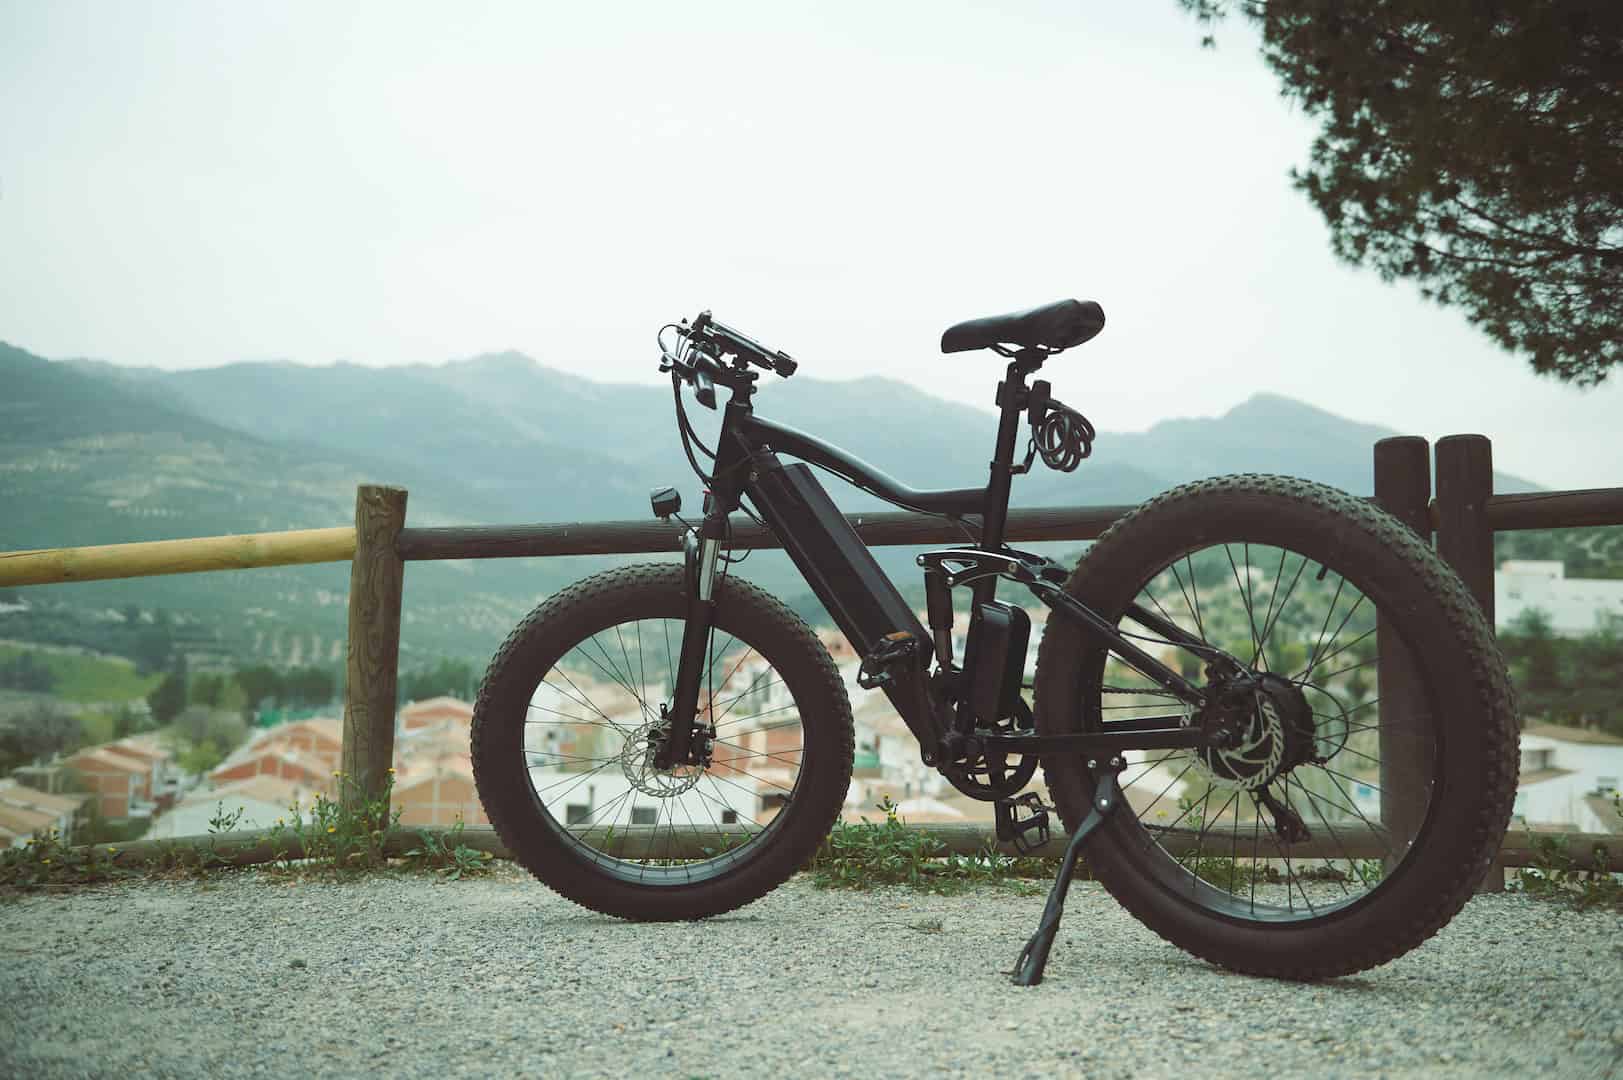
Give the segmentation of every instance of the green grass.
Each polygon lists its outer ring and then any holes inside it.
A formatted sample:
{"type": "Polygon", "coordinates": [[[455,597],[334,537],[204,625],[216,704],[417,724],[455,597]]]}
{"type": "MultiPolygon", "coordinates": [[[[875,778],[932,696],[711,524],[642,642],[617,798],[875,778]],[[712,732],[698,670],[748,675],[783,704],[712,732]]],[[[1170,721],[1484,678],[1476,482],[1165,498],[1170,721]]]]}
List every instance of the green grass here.
{"type": "MultiPolygon", "coordinates": [[[[891,885],[944,895],[957,894],[982,884],[1006,885],[1025,895],[1040,895],[1057,872],[1060,859],[1043,857],[1008,857],[992,849],[966,856],[946,851],[943,844],[909,828],[897,815],[895,805],[887,798],[878,807],[886,815],[883,821],[836,822],[829,836],[806,868],[817,888],[862,890],[891,885]]],[[[1086,878],[1088,874],[1080,862],[1072,878],[1086,878]]]]}
{"type": "Polygon", "coordinates": [[[162,674],[140,675],[132,664],[119,658],[87,656],[10,644],[0,644],[0,662],[9,661],[24,653],[33,652],[36,659],[52,672],[56,681],[50,693],[57,698],[75,703],[124,702],[143,698],[161,682],[162,674]]]}

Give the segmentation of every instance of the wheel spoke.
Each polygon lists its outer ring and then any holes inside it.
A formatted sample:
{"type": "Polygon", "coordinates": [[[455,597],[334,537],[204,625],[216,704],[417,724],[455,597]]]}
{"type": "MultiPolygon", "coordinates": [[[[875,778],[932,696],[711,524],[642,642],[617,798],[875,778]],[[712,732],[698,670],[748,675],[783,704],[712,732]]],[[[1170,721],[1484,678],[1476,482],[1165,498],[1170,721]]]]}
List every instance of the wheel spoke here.
{"type": "MultiPolygon", "coordinates": [[[[513,687],[516,673],[532,687],[521,705],[499,706],[496,732],[475,740],[477,763],[483,777],[519,774],[534,802],[534,820],[604,879],[654,891],[714,879],[755,858],[782,858],[772,846],[798,812],[806,766],[830,744],[803,735],[804,716],[839,716],[821,700],[797,701],[784,676],[816,660],[815,643],[789,644],[772,623],[786,618],[746,595],[719,605],[704,639],[697,724],[721,733],[707,743],[708,761],[655,768],[662,721],[678,674],[678,645],[687,623],[671,612],[671,578],[639,567],[625,576],[649,583],[643,598],[626,592],[625,585],[573,610],[578,632],[548,649],[530,672],[511,667],[502,677],[513,687]]],[[[812,814],[837,799],[826,779],[813,794],[812,814]]],[[[498,662],[521,662],[522,652],[509,647],[498,662]]],[[[480,797],[493,806],[492,794],[481,788],[480,797]]]]}
{"type": "MultiPolygon", "coordinates": [[[[1198,608],[1198,592],[1194,602],[1192,602],[1175,564],[1169,567],[1178,585],[1179,591],[1183,596],[1186,607],[1196,624],[1197,633],[1202,641],[1206,642],[1206,637],[1198,608]]],[[[1191,567],[1191,584],[1193,584],[1193,572],[1191,567]]]]}
{"type": "MultiPolygon", "coordinates": [[[[1244,606],[1249,626],[1250,640],[1255,646],[1257,656],[1262,656],[1262,648],[1255,620],[1250,588],[1249,545],[1246,545],[1246,562],[1247,570],[1245,584],[1241,584],[1239,571],[1232,557],[1232,553],[1228,544],[1223,544],[1223,550],[1244,606]]],[[[1253,667],[1258,662],[1253,659],[1253,667]]],[[[1264,659],[1264,669],[1266,664],[1264,659]]]]}
{"type": "MultiPolygon", "coordinates": [[[[1395,834],[1372,821],[1367,808],[1399,787],[1430,801],[1420,781],[1396,782],[1376,772],[1394,752],[1427,754],[1438,738],[1429,714],[1401,718],[1381,715],[1379,657],[1373,654],[1377,601],[1361,588],[1360,568],[1322,560],[1314,554],[1234,535],[1180,551],[1148,573],[1119,623],[1122,635],[1137,639],[1199,686],[1182,645],[1148,631],[1131,611],[1153,612],[1158,618],[1229,654],[1257,673],[1276,671],[1282,681],[1261,684],[1279,710],[1255,707],[1242,741],[1215,748],[1151,752],[1120,774],[1121,788],[1133,792],[1142,872],[1202,908],[1250,923],[1313,921],[1382,887],[1384,874],[1364,853],[1385,848],[1391,865],[1395,834]],[[1306,714],[1285,709],[1284,694],[1305,697],[1306,714]],[[1295,822],[1307,829],[1306,839],[1293,839],[1295,822]]],[[[1167,712],[1160,690],[1104,651],[1081,714],[1095,730],[1167,712]]],[[[1234,678],[1201,657],[1206,681],[1234,678]]]]}

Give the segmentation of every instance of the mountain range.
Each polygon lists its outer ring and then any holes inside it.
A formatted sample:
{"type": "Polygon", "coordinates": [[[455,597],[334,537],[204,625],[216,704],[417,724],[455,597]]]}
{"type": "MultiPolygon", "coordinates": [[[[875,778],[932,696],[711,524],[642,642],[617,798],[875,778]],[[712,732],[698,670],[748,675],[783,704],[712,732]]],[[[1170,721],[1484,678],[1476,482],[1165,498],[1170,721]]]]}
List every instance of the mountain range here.
{"type": "MultiPolygon", "coordinates": [[[[408,524],[429,525],[640,518],[648,514],[647,491],[676,483],[695,507],[698,486],[680,452],[668,388],[593,381],[509,351],[441,365],[373,367],[251,363],[175,372],[85,360],[52,361],[0,342],[0,378],[9,391],[0,411],[0,549],[43,548],[337,525],[351,521],[357,483],[392,483],[409,489],[408,524]]],[[[1016,483],[1014,504],[1028,506],[1133,503],[1184,480],[1242,470],[1301,475],[1366,495],[1371,490],[1371,445],[1394,431],[1345,419],[1286,397],[1259,393],[1220,417],[1168,420],[1140,433],[1100,433],[1093,456],[1073,475],[1036,470],[1016,483]]],[[[983,481],[996,416],[881,377],[830,383],[801,374],[786,384],[770,378],[755,401],[760,413],[818,434],[915,487],[961,487],[983,481]]],[[[105,609],[127,604],[191,613],[234,653],[283,662],[338,659],[348,567],[329,565],[67,585],[27,591],[29,601],[105,609]]],[[[401,662],[446,654],[483,659],[536,599],[613,558],[414,563],[407,574],[401,662]]],[[[760,552],[746,574],[787,597],[806,591],[784,557],[760,552]]],[[[880,505],[871,497],[830,478],[830,492],[849,511],[880,505]]],[[[890,548],[881,560],[898,575],[911,566],[910,553],[890,548]]],[[[690,402],[688,411],[710,442],[716,418],[690,402]]],[[[1500,475],[1496,490],[1529,490],[1533,485],[1500,475]]]]}

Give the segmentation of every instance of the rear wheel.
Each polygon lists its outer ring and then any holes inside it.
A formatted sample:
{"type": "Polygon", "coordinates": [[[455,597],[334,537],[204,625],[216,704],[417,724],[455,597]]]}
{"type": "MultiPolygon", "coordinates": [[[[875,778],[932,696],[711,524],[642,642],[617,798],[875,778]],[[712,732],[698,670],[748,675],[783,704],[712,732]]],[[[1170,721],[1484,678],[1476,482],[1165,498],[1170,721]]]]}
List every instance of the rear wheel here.
{"type": "MultiPolygon", "coordinates": [[[[1349,973],[1398,957],[1432,934],[1457,912],[1491,863],[1508,820],[1516,773],[1514,707],[1504,667],[1485,620],[1456,576],[1407,529],[1366,502],[1317,484],[1275,477],[1231,477],[1184,486],[1153,500],[1114,526],[1083,558],[1066,589],[1198,685],[1215,677],[1200,649],[1171,643],[1132,615],[1143,610],[1264,674],[1233,714],[1234,741],[1220,749],[1133,752],[1120,780],[1126,800],[1090,842],[1086,857],[1100,881],[1136,916],[1175,945],[1230,968],[1265,975],[1310,979],[1349,973]]],[[[1041,733],[1102,729],[1134,717],[1181,714],[1179,703],[1113,657],[1089,645],[1057,615],[1044,632],[1036,681],[1036,724],[1041,733]]],[[[1093,795],[1086,763],[1074,755],[1044,758],[1045,777],[1067,828],[1076,828],[1093,795]]]]}
{"type": "Polygon", "coordinates": [[[480,797],[502,841],[529,871],[559,893],[593,910],[627,918],[669,920],[714,915],[753,901],[777,886],[811,857],[841,808],[853,765],[852,720],[844,687],[826,650],[794,614],[754,586],[732,578],[720,578],[695,723],[714,732],[708,763],[659,770],[653,760],[662,735],[662,707],[670,704],[687,605],[681,566],[659,565],[616,569],[582,580],[550,598],[515,629],[492,663],[481,686],[473,724],[473,763],[480,797]]]}

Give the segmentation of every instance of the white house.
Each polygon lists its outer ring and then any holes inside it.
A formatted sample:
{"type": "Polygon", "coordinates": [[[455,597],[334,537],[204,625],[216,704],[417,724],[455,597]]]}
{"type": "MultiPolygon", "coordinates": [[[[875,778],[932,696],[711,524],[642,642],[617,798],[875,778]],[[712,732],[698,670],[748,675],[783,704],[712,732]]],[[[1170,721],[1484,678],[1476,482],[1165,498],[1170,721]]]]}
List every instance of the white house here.
{"type": "Polygon", "coordinates": [[[1521,773],[1513,814],[1528,825],[1565,824],[1584,832],[1613,832],[1609,818],[1592,803],[1594,796],[1623,789],[1623,738],[1598,731],[1547,724],[1531,724],[1520,733],[1521,773]]]}
{"type": "Polygon", "coordinates": [[[311,787],[272,775],[258,775],[221,785],[194,789],[168,812],[156,818],[147,837],[164,839],[207,835],[215,819],[236,815],[235,831],[270,828],[280,819],[290,826],[294,823],[295,814],[291,807],[296,801],[300,806],[299,819],[309,820],[315,792],[311,787]]]}
{"type": "MultiPolygon", "coordinates": [[[[734,666],[715,693],[722,735],[716,750],[716,767],[687,780],[654,772],[640,748],[657,719],[627,688],[596,682],[584,670],[566,674],[554,668],[558,683],[545,678],[532,695],[523,744],[532,785],[550,815],[587,832],[641,825],[682,828],[741,823],[766,824],[782,804],[772,793],[792,790],[786,755],[768,752],[765,738],[776,732],[798,743],[798,715],[778,709],[772,696],[788,697],[782,687],[759,685],[753,664],[734,666]],[[735,719],[724,711],[737,703],[753,710],[735,719]]],[[[660,701],[664,686],[651,684],[640,689],[643,701],[660,701]]]]}
{"type": "Polygon", "coordinates": [[[1508,626],[1527,610],[1540,610],[1549,618],[1552,631],[1561,636],[1581,636],[1605,630],[1623,631],[1623,580],[1567,578],[1561,561],[1506,560],[1494,576],[1495,619],[1501,628],[1508,626]]]}

